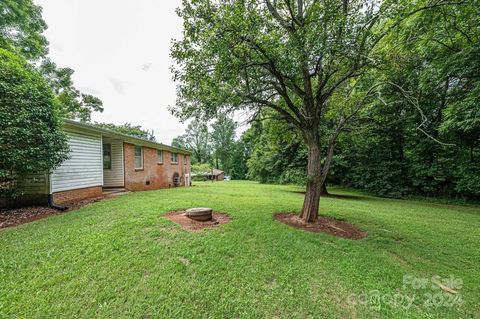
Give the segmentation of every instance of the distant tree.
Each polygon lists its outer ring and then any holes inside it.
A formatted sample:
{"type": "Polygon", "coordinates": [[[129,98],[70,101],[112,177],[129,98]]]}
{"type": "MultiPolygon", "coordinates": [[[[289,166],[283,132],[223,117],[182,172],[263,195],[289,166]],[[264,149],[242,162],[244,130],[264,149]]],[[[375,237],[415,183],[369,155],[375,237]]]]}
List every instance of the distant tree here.
{"type": "Polygon", "coordinates": [[[193,120],[188,126],[184,135],[179,136],[172,141],[172,146],[174,146],[190,150],[192,153],[192,163],[206,163],[209,159],[209,138],[208,125],[200,120],[193,120]]]}
{"type": "Polygon", "coordinates": [[[48,52],[48,42],[43,34],[47,26],[41,15],[42,10],[40,6],[35,5],[32,0],[2,0],[0,3],[0,47],[22,56],[31,62],[35,66],[48,82],[51,86],[58,102],[61,107],[60,112],[60,116],[71,119],[75,119],[83,121],[90,121],[92,112],[103,112],[102,102],[99,98],[81,92],[75,88],[72,78],[73,70],[69,68],[60,68],[48,58],[45,56],[48,52]]]}
{"type": "Polygon", "coordinates": [[[181,135],[172,139],[172,141],[171,146],[174,147],[184,149],[186,149],[191,150],[189,149],[188,149],[186,140],[185,139],[185,135],[181,135]]]}
{"type": "Polygon", "coordinates": [[[387,35],[404,21],[418,12],[453,4],[447,0],[403,1],[392,0],[308,1],[273,1],[269,0],[223,1],[199,0],[194,2],[185,0],[179,14],[184,21],[185,37],[173,44],[172,55],[178,64],[173,74],[178,83],[179,99],[173,113],[183,118],[213,115],[238,109],[248,109],[254,114],[266,109],[272,109],[278,119],[291,124],[300,134],[308,150],[307,179],[307,189],[301,216],[305,222],[314,222],[318,217],[320,194],[328,173],[335,143],[339,134],[365,104],[363,100],[371,98],[375,91],[375,84],[368,90],[355,90],[357,81],[372,68],[380,68],[378,56],[378,45],[387,35]],[[347,97],[348,91],[353,94],[355,103],[333,103],[333,96],[340,94],[343,101],[351,101],[347,97]],[[364,96],[357,95],[364,92],[364,96]]]}
{"type": "Polygon", "coordinates": [[[248,174],[250,179],[258,180],[263,183],[284,183],[305,184],[306,178],[306,173],[305,168],[307,161],[307,151],[299,135],[296,130],[292,130],[287,124],[273,120],[266,119],[256,123],[252,128],[253,132],[247,131],[246,133],[254,136],[255,140],[253,144],[250,157],[248,161],[248,174]]]}
{"type": "Polygon", "coordinates": [[[221,169],[230,175],[230,171],[232,164],[232,154],[234,149],[235,141],[235,135],[237,124],[225,114],[220,114],[216,121],[212,125],[211,141],[213,152],[213,157],[214,163],[216,167],[221,169]]]}
{"type": "Polygon", "coordinates": [[[229,174],[230,174],[232,179],[239,180],[243,180],[247,179],[248,168],[247,164],[250,154],[250,149],[248,144],[242,139],[235,141],[231,155],[231,166],[229,174]]]}
{"type": "Polygon", "coordinates": [[[72,77],[74,70],[70,68],[58,68],[55,63],[46,58],[40,66],[39,70],[50,84],[56,96],[56,98],[62,107],[61,110],[61,116],[65,118],[76,119],[83,121],[90,121],[92,112],[103,112],[103,102],[98,98],[91,95],[82,93],[74,87],[72,77]]]}
{"type": "Polygon", "coordinates": [[[34,4],[32,0],[2,0],[0,3],[0,47],[16,53],[22,56],[28,60],[37,59],[45,56],[48,51],[48,42],[43,34],[47,26],[41,16],[42,10],[40,6],[34,4]]]}
{"type": "Polygon", "coordinates": [[[156,141],[153,130],[151,131],[143,129],[140,125],[133,125],[128,122],[122,125],[118,125],[111,123],[101,123],[95,122],[95,125],[104,128],[120,133],[152,141],[156,141]]]}
{"type": "Polygon", "coordinates": [[[50,172],[66,159],[68,154],[68,147],[65,136],[61,129],[61,121],[58,115],[60,111],[55,103],[54,95],[48,84],[37,71],[32,68],[25,60],[3,49],[0,49],[0,191],[2,195],[12,196],[17,173],[50,172]]]}

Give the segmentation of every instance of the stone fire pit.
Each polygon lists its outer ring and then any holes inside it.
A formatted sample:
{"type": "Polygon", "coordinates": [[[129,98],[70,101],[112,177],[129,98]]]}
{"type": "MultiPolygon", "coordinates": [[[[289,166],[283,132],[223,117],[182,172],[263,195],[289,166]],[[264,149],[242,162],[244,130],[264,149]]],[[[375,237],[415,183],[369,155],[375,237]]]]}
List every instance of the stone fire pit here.
{"type": "Polygon", "coordinates": [[[198,221],[211,221],[212,219],[212,211],[214,211],[210,208],[192,208],[186,210],[185,215],[189,218],[198,221]]]}

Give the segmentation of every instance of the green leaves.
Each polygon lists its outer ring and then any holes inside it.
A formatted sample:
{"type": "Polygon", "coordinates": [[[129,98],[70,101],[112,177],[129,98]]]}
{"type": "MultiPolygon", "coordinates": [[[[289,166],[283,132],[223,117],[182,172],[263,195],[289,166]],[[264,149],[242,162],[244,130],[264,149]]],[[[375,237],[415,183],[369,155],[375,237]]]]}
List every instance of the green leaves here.
{"type": "Polygon", "coordinates": [[[48,42],[42,32],[48,27],[41,17],[41,7],[36,5],[30,0],[2,0],[0,3],[0,48],[11,50],[25,58],[34,60],[45,56],[48,51],[48,42]]]}
{"type": "MultiPolygon", "coordinates": [[[[28,65],[26,61],[5,50],[0,49],[0,176],[7,177],[20,173],[43,172],[51,171],[67,158],[68,148],[65,136],[61,130],[61,123],[56,106],[53,93],[48,85],[41,75],[28,65]]],[[[7,188],[12,186],[7,182],[7,188]]],[[[5,181],[2,177],[0,181],[5,181]]]]}
{"type": "Polygon", "coordinates": [[[57,65],[48,59],[45,59],[40,66],[39,70],[51,86],[56,96],[56,99],[60,107],[61,115],[63,118],[76,119],[83,121],[91,121],[91,112],[103,112],[103,102],[98,98],[88,94],[81,93],[79,90],[75,88],[72,77],[74,70],[67,68],[58,68],[57,65]]]}

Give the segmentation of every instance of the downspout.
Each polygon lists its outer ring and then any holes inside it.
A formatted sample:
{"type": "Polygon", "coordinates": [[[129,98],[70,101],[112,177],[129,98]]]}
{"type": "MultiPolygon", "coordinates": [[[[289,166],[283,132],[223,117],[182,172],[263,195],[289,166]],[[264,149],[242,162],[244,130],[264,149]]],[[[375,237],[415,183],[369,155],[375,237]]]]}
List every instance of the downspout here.
{"type": "Polygon", "coordinates": [[[49,179],[48,177],[49,182],[48,189],[49,187],[48,198],[48,206],[51,208],[56,209],[62,211],[64,211],[68,209],[68,207],[56,204],[53,197],[51,183],[51,174],[49,174],[49,179]]]}

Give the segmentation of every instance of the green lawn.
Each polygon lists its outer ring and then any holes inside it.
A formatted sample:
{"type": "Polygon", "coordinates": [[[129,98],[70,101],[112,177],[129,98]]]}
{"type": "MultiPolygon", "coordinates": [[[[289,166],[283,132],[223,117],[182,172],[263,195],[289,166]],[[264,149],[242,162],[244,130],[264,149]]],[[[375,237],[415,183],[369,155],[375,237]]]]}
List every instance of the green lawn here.
{"type": "MultiPolygon", "coordinates": [[[[133,193],[99,202],[75,211],[0,231],[0,318],[52,318],[56,317],[109,318],[262,318],[376,318],[480,318],[480,208],[451,206],[411,201],[388,200],[356,194],[342,198],[324,198],[321,202],[322,214],[344,219],[369,232],[367,239],[355,241],[295,229],[271,219],[274,212],[300,210],[303,196],[292,191],[301,189],[291,186],[260,185],[252,182],[223,182],[219,183],[197,183],[195,187],[133,193]],[[233,220],[223,227],[195,233],[185,231],[162,216],[165,211],[196,206],[208,206],[231,215],[233,220]],[[455,300],[441,290],[431,288],[430,278],[435,275],[445,278],[452,276],[463,281],[455,300]],[[429,280],[428,288],[420,289],[402,283],[405,275],[429,280]],[[415,299],[410,307],[400,303],[406,297],[415,299]],[[389,304],[394,294],[399,302],[389,304]],[[432,296],[436,306],[427,305],[432,296]],[[375,302],[377,296],[383,296],[382,302],[375,302]],[[363,302],[365,296],[371,297],[370,302],[363,302]]],[[[339,189],[333,189],[333,193],[348,193],[339,189]]]]}

